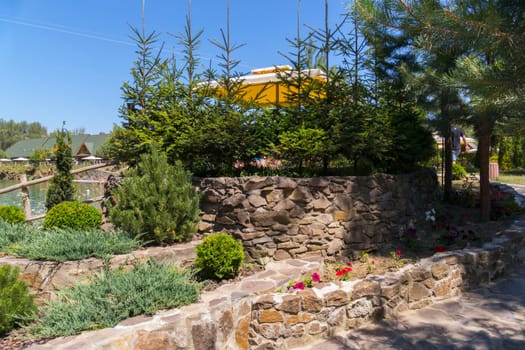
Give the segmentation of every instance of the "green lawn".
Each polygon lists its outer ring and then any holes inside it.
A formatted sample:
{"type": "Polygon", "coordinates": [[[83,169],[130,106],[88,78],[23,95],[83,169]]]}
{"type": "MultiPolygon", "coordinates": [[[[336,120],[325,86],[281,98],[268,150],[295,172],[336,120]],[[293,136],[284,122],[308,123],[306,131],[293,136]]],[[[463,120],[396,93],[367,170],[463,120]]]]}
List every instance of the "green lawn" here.
{"type": "Polygon", "coordinates": [[[500,174],[496,181],[499,182],[509,184],[525,185],[525,175],[514,175],[500,174]]]}

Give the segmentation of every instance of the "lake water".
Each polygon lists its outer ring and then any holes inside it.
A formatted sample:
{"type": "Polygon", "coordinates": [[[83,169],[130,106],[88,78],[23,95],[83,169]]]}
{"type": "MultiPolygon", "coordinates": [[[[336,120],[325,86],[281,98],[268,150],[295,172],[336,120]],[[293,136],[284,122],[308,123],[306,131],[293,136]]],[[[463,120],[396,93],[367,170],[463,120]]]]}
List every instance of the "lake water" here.
{"type": "MultiPolygon", "coordinates": [[[[29,193],[31,205],[32,215],[40,214],[45,212],[45,201],[48,183],[43,183],[35,185],[29,187],[29,193]]],[[[103,183],[93,182],[95,183],[79,183],[75,182],[74,185],[76,189],[76,199],[80,201],[91,198],[102,196],[104,192],[104,187],[103,183]]],[[[0,194],[0,205],[14,205],[23,208],[21,195],[21,191],[17,190],[6,194],[0,194]]],[[[18,183],[18,181],[6,180],[0,180],[0,188],[4,188],[18,183]]],[[[100,205],[97,202],[97,207],[100,205]]]]}

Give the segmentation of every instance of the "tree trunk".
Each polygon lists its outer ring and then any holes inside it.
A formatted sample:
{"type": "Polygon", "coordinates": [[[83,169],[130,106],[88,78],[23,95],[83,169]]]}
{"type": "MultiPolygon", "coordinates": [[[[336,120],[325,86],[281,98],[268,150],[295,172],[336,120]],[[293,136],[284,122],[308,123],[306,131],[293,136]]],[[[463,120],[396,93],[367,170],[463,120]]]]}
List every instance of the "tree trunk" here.
{"type": "Polygon", "coordinates": [[[479,145],[480,167],[480,221],[488,221],[490,218],[490,193],[489,170],[490,150],[491,126],[491,122],[488,116],[483,116],[480,122],[479,131],[479,145]]]}
{"type": "Polygon", "coordinates": [[[444,142],[444,182],[443,187],[444,185],[444,190],[443,197],[444,201],[449,201],[452,188],[452,140],[450,123],[447,123],[444,142]]]}

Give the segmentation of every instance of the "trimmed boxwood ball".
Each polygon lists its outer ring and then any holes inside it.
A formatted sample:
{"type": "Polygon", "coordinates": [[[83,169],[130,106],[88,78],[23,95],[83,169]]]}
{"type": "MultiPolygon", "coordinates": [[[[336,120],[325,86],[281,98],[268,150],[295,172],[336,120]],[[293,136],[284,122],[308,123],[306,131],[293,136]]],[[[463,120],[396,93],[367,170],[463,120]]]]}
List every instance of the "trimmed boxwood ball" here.
{"type": "Polygon", "coordinates": [[[244,261],[244,253],[242,244],[234,239],[230,234],[224,232],[205,237],[201,243],[196,246],[196,259],[195,263],[201,277],[207,279],[213,279],[217,280],[233,278],[237,275],[244,261]]]}
{"type": "Polygon", "coordinates": [[[50,228],[54,227],[79,229],[96,228],[100,228],[102,221],[102,213],[94,207],[88,204],[75,201],[65,201],[54,206],[47,212],[43,225],[44,228],[50,228]]]}
{"type": "Polygon", "coordinates": [[[16,224],[17,223],[22,223],[26,220],[24,211],[20,208],[16,206],[12,206],[8,205],[6,206],[0,206],[0,219],[1,219],[7,222],[16,224]]]}

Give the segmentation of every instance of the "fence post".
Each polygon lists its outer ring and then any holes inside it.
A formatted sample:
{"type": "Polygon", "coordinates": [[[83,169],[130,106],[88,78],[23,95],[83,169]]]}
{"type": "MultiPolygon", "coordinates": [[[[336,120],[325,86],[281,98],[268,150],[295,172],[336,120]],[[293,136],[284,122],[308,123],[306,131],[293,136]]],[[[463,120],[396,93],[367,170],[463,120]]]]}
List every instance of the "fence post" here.
{"type": "MultiPolygon", "coordinates": [[[[25,213],[26,221],[31,217],[31,205],[30,201],[29,190],[27,186],[22,186],[21,189],[22,198],[24,213],[25,213]]],[[[20,177],[20,181],[22,185],[27,182],[27,178],[26,174],[21,174],[20,177]]]]}

